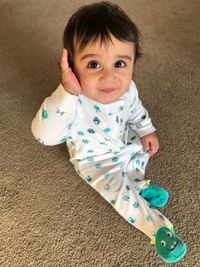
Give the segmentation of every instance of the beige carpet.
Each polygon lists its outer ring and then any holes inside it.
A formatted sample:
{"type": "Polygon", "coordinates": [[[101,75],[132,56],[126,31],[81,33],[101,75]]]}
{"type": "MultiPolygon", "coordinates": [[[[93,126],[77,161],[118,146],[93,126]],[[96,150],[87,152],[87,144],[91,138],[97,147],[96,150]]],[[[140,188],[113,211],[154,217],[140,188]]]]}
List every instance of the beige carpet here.
{"type": "MultiPolygon", "coordinates": [[[[46,147],[39,144],[34,140],[30,130],[31,122],[44,97],[50,94],[60,82],[59,66],[62,44],[62,34],[68,18],[77,7],[90,1],[50,0],[0,0],[0,7],[0,267],[7,267],[61,267],[112,267],[167,266],[156,254],[147,237],[125,221],[97,193],[78,177],[68,160],[68,155],[65,145],[46,147]]],[[[157,129],[161,145],[159,153],[148,164],[147,176],[154,182],[167,188],[170,194],[169,205],[161,210],[174,224],[176,230],[186,242],[188,247],[187,257],[175,266],[200,266],[199,244],[200,240],[199,180],[200,128],[200,104],[200,0],[125,0],[123,1],[112,1],[121,5],[138,25],[143,33],[142,41],[144,56],[135,69],[136,79],[142,100],[149,111],[157,129]]]]}

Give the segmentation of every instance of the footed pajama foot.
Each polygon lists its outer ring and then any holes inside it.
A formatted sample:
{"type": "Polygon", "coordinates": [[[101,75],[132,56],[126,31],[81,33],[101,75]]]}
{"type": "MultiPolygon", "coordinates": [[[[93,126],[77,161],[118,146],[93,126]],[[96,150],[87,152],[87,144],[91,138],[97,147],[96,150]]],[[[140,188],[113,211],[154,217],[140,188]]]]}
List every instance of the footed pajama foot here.
{"type": "Polygon", "coordinates": [[[168,200],[169,196],[168,192],[164,189],[160,187],[156,186],[152,184],[149,184],[147,188],[142,189],[141,188],[139,193],[141,197],[142,197],[147,201],[150,203],[151,207],[162,207],[166,205],[168,200]]]}
{"type": "Polygon", "coordinates": [[[181,240],[179,236],[176,235],[173,231],[174,230],[170,230],[166,227],[162,227],[157,231],[155,239],[155,246],[157,251],[159,255],[165,262],[169,263],[173,263],[177,262],[183,258],[185,256],[186,252],[186,244],[181,240]]]}

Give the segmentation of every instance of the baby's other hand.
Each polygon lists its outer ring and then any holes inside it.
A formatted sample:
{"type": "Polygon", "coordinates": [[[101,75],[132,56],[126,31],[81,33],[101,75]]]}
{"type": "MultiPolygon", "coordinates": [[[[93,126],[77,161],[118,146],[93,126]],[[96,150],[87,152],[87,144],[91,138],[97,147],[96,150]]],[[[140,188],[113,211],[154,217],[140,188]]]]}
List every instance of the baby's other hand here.
{"type": "Polygon", "coordinates": [[[159,147],[159,142],[157,137],[155,133],[154,132],[149,134],[148,134],[142,137],[141,140],[143,146],[145,150],[147,150],[151,157],[153,155],[158,151],[159,147]]]}
{"type": "Polygon", "coordinates": [[[62,74],[61,72],[62,78],[62,82],[61,82],[65,90],[70,93],[74,95],[76,95],[80,94],[81,90],[81,87],[79,82],[72,70],[69,66],[68,61],[68,54],[67,50],[63,48],[63,50],[61,60],[61,68],[62,74]]]}

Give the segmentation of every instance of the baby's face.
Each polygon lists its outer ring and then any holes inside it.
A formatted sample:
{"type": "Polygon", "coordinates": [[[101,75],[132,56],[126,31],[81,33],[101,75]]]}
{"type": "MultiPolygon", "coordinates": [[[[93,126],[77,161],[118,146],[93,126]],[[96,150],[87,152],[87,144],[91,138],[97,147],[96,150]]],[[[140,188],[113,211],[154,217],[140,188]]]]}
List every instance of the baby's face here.
{"type": "Polygon", "coordinates": [[[91,99],[100,103],[104,104],[108,104],[114,102],[120,98],[127,90],[131,82],[134,62],[134,47],[133,43],[129,42],[123,42],[116,39],[115,37],[111,36],[113,42],[102,43],[102,46],[99,40],[87,45],[83,50],[79,51],[77,46],[75,47],[74,60],[74,71],[81,85],[82,93],[91,99]]]}

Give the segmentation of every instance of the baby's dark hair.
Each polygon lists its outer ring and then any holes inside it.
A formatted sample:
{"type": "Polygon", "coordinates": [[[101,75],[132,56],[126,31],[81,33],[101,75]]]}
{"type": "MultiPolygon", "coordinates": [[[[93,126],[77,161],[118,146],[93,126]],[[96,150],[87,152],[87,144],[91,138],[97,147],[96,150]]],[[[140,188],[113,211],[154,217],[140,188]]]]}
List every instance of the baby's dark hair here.
{"type": "Polygon", "coordinates": [[[140,33],[138,27],[134,23],[127,15],[118,5],[106,1],[95,3],[83,6],[76,11],[71,17],[68,22],[64,31],[63,40],[64,44],[64,48],[68,49],[68,58],[69,64],[73,69],[74,42],[79,41],[79,50],[82,50],[88,43],[93,42],[100,38],[101,43],[111,41],[111,34],[117,39],[121,41],[125,41],[132,42],[135,48],[135,62],[141,55],[141,49],[139,41],[139,37],[140,33]]]}

